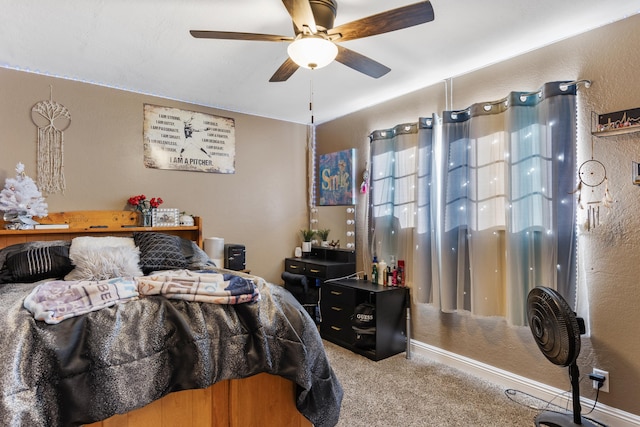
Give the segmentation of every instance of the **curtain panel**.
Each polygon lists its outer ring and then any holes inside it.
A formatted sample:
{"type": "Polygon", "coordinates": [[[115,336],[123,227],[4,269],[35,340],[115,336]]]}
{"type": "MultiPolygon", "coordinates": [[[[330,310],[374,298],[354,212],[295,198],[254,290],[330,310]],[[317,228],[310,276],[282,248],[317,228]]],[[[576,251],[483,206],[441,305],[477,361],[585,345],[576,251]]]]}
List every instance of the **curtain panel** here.
{"type": "Polygon", "coordinates": [[[405,260],[408,266],[414,264],[412,248],[413,235],[416,219],[416,200],[417,176],[416,172],[417,152],[417,123],[398,125],[391,129],[375,131],[370,135],[371,143],[371,180],[370,193],[369,234],[370,253],[378,257],[379,262],[383,260],[392,268],[397,260],[405,260]]]}
{"type": "Polygon", "coordinates": [[[575,306],[576,296],[576,204],[572,195],[576,185],[576,86],[553,82],[534,93],[514,92],[502,100],[475,104],[462,111],[444,111],[441,117],[420,118],[416,124],[371,133],[371,168],[370,230],[371,254],[381,258],[409,259],[407,275],[415,301],[433,304],[445,312],[464,310],[481,315],[506,317],[511,324],[526,325],[526,297],[532,288],[539,285],[557,289],[569,303],[575,306]]]}

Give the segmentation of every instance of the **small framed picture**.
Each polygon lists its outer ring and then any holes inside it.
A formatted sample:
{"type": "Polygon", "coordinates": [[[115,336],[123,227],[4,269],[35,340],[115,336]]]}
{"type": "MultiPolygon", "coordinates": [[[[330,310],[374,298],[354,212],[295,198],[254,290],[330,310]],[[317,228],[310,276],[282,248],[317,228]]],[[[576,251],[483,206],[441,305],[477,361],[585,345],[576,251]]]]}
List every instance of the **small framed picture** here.
{"type": "Polygon", "coordinates": [[[634,185],[640,185],[640,163],[632,161],[632,181],[634,185]]]}
{"type": "Polygon", "coordinates": [[[171,208],[157,208],[153,210],[152,227],[176,227],[180,225],[179,219],[180,213],[179,209],[171,208]]]}

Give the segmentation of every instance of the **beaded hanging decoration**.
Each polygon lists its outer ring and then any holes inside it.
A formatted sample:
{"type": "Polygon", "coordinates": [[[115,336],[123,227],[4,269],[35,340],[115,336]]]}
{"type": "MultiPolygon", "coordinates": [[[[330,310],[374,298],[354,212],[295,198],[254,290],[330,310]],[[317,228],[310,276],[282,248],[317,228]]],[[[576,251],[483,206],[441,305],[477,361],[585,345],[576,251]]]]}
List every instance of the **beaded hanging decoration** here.
{"type": "Polygon", "coordinates": [[[360,191],[362,194],[366,194],[368,190],[369,177],[368,162],[367,162],[365,166],[365,170],[364,170],[362,178],[362,182],[360,186],[360,191]]]}
{"type": "Polygon", "coordinates": [[[52,90],[50,87],[50,99],[36,103],[32,108],[31,117],[34,124],[38,127],[37,142],[37,183],[40,190],[49,193],[64,192],[66,188],[63,162],[64,132],[69,126],[71,122],[71,116],[66,107],[52,100],[52,90]]]}

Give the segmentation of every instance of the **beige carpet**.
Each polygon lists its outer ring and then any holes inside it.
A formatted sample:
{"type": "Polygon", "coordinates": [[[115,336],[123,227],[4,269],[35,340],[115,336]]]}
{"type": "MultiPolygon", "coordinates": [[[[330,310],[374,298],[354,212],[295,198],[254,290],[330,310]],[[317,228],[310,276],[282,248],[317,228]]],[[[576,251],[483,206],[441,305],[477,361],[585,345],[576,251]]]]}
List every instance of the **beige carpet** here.
{"type": "Polygon", "coordinates": [[[344,397],[338,426],[344,427],[373,426],[397,427],[424,426],[514,426],[534,426],[533,421],[538,412],[508,398],[503,389],[493,384],[413,353],[411,359],[407,360],[404,353],[376,362],[324,340],[325,348],[334,370],[344,389],[344,397]]]}

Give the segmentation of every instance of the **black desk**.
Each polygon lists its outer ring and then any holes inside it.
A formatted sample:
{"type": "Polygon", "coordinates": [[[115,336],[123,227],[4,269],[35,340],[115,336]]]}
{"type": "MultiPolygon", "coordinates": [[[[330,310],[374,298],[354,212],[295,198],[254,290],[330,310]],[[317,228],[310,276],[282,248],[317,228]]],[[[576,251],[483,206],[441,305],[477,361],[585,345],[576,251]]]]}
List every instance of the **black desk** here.
{"type": "Polygon", "coordinates": [[[301,274],[307,276],[310,284],[315,284],[319,286],[327,279],[345,277],[355,273],[356,269],[355,255],[355,251],[318,247],[314,246],[309,256],[301,258],[285,258],[285,271],[296,274],[301,274]]]}

